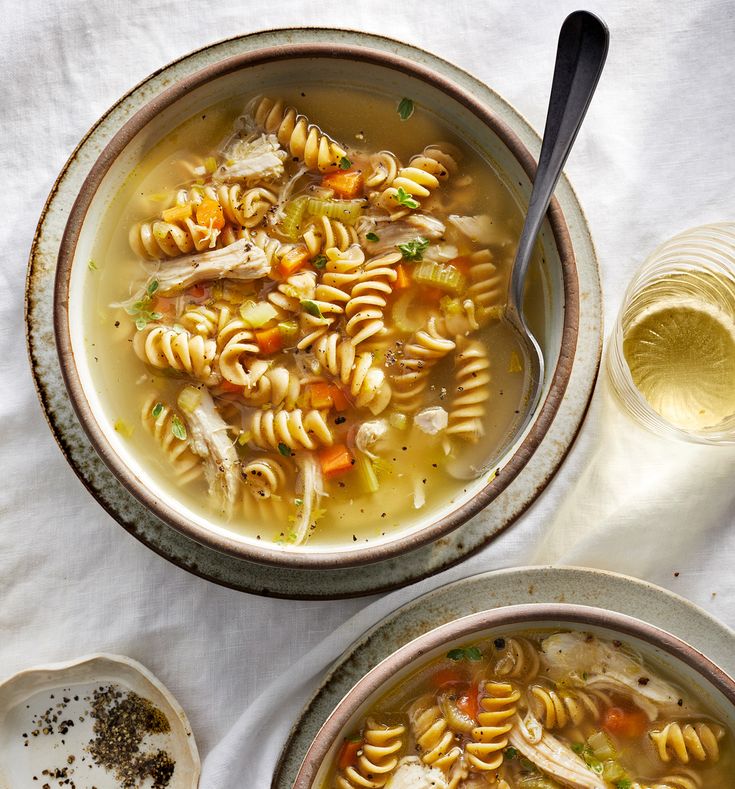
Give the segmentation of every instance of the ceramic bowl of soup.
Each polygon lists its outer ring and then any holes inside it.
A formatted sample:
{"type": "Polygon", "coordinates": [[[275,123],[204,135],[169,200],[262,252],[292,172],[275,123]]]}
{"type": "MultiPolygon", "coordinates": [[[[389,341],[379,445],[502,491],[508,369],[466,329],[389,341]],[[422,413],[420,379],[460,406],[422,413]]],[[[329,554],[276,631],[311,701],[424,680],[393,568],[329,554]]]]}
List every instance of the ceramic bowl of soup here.
{"type": "Polygon", "coordinates": [[[660,789],[729,788],[735,761],[735,682],[693,647],[664,631],[628,616],[583,605],[515,605],[474,614],[431,630],[390,655],[355,684],[324,723],[307,752],[294,784],[295,789],[345,789],[372,785],[389,789],[467,787],[550,789],[568,786],[595,789],[653,787],[660,789]]]}
{"type": "Polygon", "coordinates": [[[344,45],[295,44],[249,52],[214,63],[173,83],[125,122],[92,167],[69,217],[59,256],[55,295],[55,333],[62,370],[76,413],[98,453],[128,490],[165,523],[216,550],[257,562],[300,567],[340,567],[391,558],[447,534],[486,506],[521,471],[552,423],[568,382],[578,334],[579,292],[573,251],[561,209],[554,201],[540,239],[526,298],[527,319],[543,345],[548,371],[540,404],[522,428],[524,373],[522,356],[500,317],[535,162],[509,124],[439,73],[387,52],[344,45]]]}

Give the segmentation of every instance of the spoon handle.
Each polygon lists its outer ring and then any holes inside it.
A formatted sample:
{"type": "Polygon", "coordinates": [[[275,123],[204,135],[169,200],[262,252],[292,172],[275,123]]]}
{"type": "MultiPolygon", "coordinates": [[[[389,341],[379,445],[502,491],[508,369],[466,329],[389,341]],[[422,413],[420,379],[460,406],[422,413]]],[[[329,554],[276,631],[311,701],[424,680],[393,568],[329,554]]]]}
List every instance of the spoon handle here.
{"type": "Polygon", "coordinates": [[[528,209],[511,276],[509,308],[515,309],[520,318],[525,279],[537,236],[542,224],[557,182],[581,125],[603,69],[609,45],[609,32],[604,22],[589,12],[581,10],[571,13],[565,20],[560,31],[556,60],[542,145],[528,209]]]}

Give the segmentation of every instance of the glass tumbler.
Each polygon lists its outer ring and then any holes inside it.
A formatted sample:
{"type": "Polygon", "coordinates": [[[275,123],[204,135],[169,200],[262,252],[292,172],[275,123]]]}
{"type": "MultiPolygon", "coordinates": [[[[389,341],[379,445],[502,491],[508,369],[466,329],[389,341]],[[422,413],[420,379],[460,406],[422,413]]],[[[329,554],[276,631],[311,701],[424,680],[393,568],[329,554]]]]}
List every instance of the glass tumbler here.
{"type": "Polygon", "coordinates": [[[625,409],[649,430],[661,435],[704,444],[735,444],[735,223],[719,223],[701,226],[683,232],[662,244],[651,253],[630,283],[608,344],[606,364],[612,390],[625,409]]]}

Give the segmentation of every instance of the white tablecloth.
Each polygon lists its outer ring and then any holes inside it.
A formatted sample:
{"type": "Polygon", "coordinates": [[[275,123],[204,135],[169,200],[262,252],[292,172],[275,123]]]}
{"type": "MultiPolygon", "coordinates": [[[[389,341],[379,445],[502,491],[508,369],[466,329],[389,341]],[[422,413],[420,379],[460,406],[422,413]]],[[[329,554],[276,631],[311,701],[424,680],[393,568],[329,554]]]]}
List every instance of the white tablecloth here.
{"type": "MultiPolygon", "coordinates": [[[[246,2],[123,2],[119,0],[3,0],[0,4],[0,111],[2,119],[0,214],[0,381],[0,677],[27,666],[101,650],[128,654],[144,663],[170,687],[189,714],[203,756],[205,789],[267,786],[279,745],[314,677],[362,630],[390,609],[424,590],[471,572],[529,562],[553,514],[598,449],[601,407],[596,397],[579,440],[552,485],[518,524],[473,559],[439,576],[379,600],[296,602],[261,599],[218,587],[187,574],[144,548],[102,511],[66,465],[49,432],[34,393],[23,341],[23,291],[26,261],[36,221],[56,174],[84,132],[123,92],[159,66],[211,41],[264,28],[301,25],[347,26],[389,35],[432,50],[490,83],[538,127],[542,129],[558,29],[575,2],[392,0],[246,2]],[[258,698],[271,682],[290,676],[291,693],[275,687],[258,698]]],[[[589,219],[601,262],[607,326],[613,321],[627,280],[648,251],[661,240],[688,226],[734,217],[735,171],[733,165],[735,16],[729,0],[691,0],[665,4],[627,0],[619,3],[589,2],[610,24],[612,42],[607,68],[567,168],[589,219]]],[[[732,509],[715,523],[691,520],[686,540],[672,533],[662,545],[658,531],[649,540],[646,525],[625,532],[631,549],[609,556],[609,533],[596,542],[571,544],[557,556],[622,571],[638,568],[627,560],[644,555],[647,578],[685,595],[732,626],[735,553],[732,509]]]]}

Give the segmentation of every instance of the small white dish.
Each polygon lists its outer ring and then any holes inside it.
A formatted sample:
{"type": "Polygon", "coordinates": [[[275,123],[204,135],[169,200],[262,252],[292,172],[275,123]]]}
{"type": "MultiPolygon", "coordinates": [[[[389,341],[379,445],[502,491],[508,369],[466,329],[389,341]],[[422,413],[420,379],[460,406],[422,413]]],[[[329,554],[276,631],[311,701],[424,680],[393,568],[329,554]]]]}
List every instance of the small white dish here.
{"type": "MultiPolygon", "coordinates": [[[[165,789],[197,789],[200,773],[200,759],[190,725],[182,708],[161,682],[142,665],[127,657],[107,654],[94,654],[66,662],[35,667],[18,672],[0,684],[0,789],[25,789],[29,787],[58,786],[67,778],[79,789],[117,789],[122,785],[113,772],[97,764],[86,748],[95,737],[90,701],[94,691],[114,686],[124,693],[133,692],[149,702],[166,717],[171,731],[146,734],[141,743],[143,752],[154,753],[160,749],[169,755],[174,764],[173,773],[165,789]]],[[[148,788],[154,785],[151,777],[139,785],[148,788]]]]}

